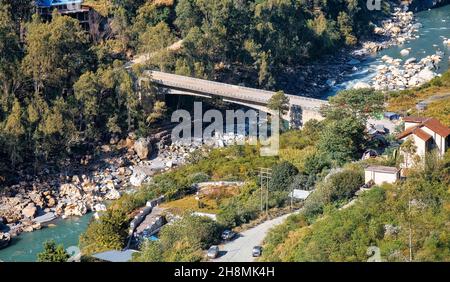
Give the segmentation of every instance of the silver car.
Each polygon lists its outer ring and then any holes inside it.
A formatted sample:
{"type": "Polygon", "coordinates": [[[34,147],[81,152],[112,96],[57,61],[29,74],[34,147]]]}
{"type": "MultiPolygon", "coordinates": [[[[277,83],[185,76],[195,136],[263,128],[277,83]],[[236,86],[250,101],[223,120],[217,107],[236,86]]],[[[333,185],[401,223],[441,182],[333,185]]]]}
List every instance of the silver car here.
{"type": "Polygon", "coordinates": [[[252,252],[253,257],[260,257],[262,254],[262,247],[260,246],[254,246],[252,252]]]}
{"type": "Polygon", "coordinates": [[[211,259],[215,259],[218,256],[219,252],[219,247],[216,245],[214,245],[209,248],[207,253],[207,257],[211,259]]]}

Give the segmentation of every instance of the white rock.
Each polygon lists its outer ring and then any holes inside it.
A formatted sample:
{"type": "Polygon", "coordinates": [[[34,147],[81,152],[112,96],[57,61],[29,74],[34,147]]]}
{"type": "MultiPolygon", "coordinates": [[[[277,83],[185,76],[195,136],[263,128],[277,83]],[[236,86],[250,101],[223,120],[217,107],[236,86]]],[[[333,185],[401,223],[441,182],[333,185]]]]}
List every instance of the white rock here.
{"type": "Polygon", "coordinates": [[[363,82],[358,82],[351,88],[356,89],[358,89],[371,88],[370,84],[363,82]]]}
{"type": "Polygon", "coordinates": [[[120,198],[120,192],[118,190],[114,189],[110,190],[105,196],[105,199],[110,200],[115,200],[120,198]]]}
{"type": "Polygon", "coordinates": [[[134,172],[130,178],[130,184],[137,187],[141,186],[142,183],[145,179],[147,177],[146,174],[145,174],[141,172],[136,172],[138,171],[134,172]]]}
{"type": "Polygon", "coordinates": [[[405,61],[405,65],[413,63],[417,61],[417,59],[413,57],[411,58],[410,58],[405,61]]]}
{"type": "Polygon", "coordinates": [[[98,212],[99,211],[106,211],[107,209],[105,205],[103,204],[97,203],[99,204],[94,205],[93,209],[98,212]]]}
{"type": "Polygon", "coordinates": [[[410,52],[408,49],[404,49],[400,51],[400,54],[403,56],[407,56],[411,53],[410,52]]]}
{"type": "Polygon", "coordinates": [[[434,78],[436,75],[435,73],[428,69],[424,69],[421,71],[416,75],[419,80],[422,80],[422,82],[427,82],[434,78]]]}
{"type": "Polygon", "coordinates": [[[87,213],[87,207],[83,202],[79,201],[77,202],[72,202],[67,204],[64,210],[64,217],[73,216],[81,216],[87,213]]]}
{"type": "Polygon", "coordinates": [[[68,184],[62,184],[60,187],[60,196],[65,196],[72,199],[81,199],[83,194],[83,192],[81,188],[73,184],[72,184],[66,183],[68,184]]]}

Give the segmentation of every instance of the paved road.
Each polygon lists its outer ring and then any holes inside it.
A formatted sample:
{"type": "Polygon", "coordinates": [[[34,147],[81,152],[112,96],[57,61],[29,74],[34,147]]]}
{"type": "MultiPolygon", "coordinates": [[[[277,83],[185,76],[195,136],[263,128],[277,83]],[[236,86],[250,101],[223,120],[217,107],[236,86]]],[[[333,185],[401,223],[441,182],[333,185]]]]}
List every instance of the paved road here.
{"type": "Polygon", "coordinates": [[[265,237],[270,229],[277,225],[281,224],[290,214],[287,214],[282,216],[265,222],[257,226],[240,233],[238,237],[234,240],[230,242],[220,246],[220,257],[210,261],[217,262],[251,262],[255,260],[252,256],[252,251],[253,247],[257,245],[261,245],[265,237]]]}

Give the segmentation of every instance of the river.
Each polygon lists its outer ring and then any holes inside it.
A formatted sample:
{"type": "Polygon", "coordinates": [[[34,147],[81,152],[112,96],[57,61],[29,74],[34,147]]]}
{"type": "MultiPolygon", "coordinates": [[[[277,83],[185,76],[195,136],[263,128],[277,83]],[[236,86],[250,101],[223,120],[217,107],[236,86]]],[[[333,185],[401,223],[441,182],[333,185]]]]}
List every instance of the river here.
{"type": "Polygon", "coordinates": [[[42,252],[44,242],[53,239],[59,244],[63,244],[65,248],[72,246],[78,246],[79,236],[85,231],[92,216],[92,214],[88,214],[80,218],[75,217],[67,219],[58,219],[54,221],[52,227],[46,227],[30,233],[23,233],[19,236],[13,239],[11,243],[7,248],[0,250],[0,260],[7,262],[34,262],[38,253],[42,252]]]}
{"type": "Polygon", "coordinates": [[[415,16],[418,22],[424,26],[418,31],[419,38],[409,41],[402,45],[390,47],[379,52],[372,57],[369,57],[356,66],[356,70],[347,76],[343,82],[334,86],[331,90],[326,93],[324,98],[335,95],[337,91],[350,88],[358,82],[369,82],[376,74],[378,65],[384,64],[381,59],[385,55],[395,58],[400,58],[405,61],[409,58],[415,57],[419,60],[427,56],[434,54],[438,51],[444,52],[437,73],[444,73],[449,67],[450,47],[443,44],[444,38],[450,38],[450,5],[417,13],[415,16]],[[404,57],[400,55],[400,51],[407,48],[411,48],[410,54],[404,57]]]}
{"type": "MultiPolygon", "coordinates": [[[[334,87],[326,96],[334,95],[337,91],[348,88],[360,81],[366,82],[372,79],[376,73],[376,67],[382,63],[381,57],[386,55],[397,58],[407,59],[411,57],[415,57],[419,60],[424,57],[436,53],[437,49],[445,53],[439,66],[438,73],[446,71],[449,67],[450,48],[443,45],[443,37],[450,38],[450,4],[444,7],[422,12],[416,14],[416,19],[424,26],[419,31],[419,38],[410,41],[401,46],[395,46],[384,50],[372,57],[368,58],[355,67],[358,69],[353,73],[347,76],[344,82],[334,87]],[[409,56],[401,58],[400,51],[406,48],[411,48],[411,52],[409,56]]],[[[43,243],[50,239],[54,239],[57,243],[62,244],[66,247],[78,245],[79,236],[86,228],[92,215],[87,215],[80,218],[75,218],[64,220],[58,220],[55,222],[56,226],[45,228],[29,233],[23,233],[18,238],[14,238],[10,246],[4,249],[0,250],[0,260],[5,261],[35,261],[37,253],[41,252],[43,243]]]]}

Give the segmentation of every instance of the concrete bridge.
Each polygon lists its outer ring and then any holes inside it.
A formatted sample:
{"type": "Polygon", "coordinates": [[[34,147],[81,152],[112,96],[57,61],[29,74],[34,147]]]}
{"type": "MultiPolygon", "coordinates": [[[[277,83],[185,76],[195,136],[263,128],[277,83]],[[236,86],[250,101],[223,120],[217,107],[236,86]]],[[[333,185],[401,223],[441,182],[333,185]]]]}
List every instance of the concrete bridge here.
{"type": "MultiPolygon", "coordinates": [[[[162,87],[167,89],[167,94],[196,96],[206,98],[219,97],[224,101],[245,106],[266,112],[270,112],[267,105],[274,92],[222,83],[162,72],[161,71],[144,71],[145,76],[149,77],[151,81],[162,87]]],[[[320,120],[324,118],[319,114],[319,109],[328,102],[324,100],[314,99],[300,96],[285,94],[289,99],[290,109],[288,113],[282,118],[288,121],[292,127],[300,127],[309,120],[314,119],[320,120]]]]}

